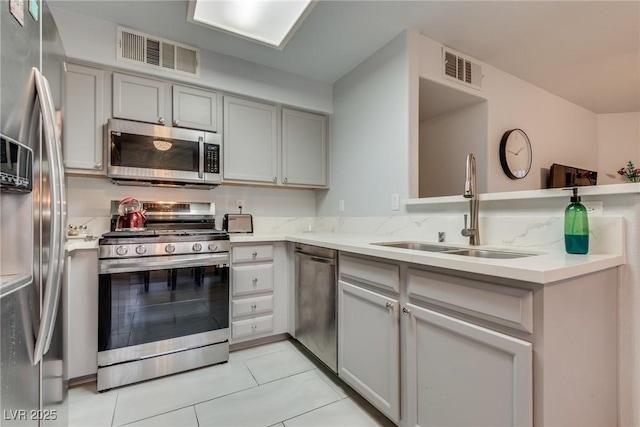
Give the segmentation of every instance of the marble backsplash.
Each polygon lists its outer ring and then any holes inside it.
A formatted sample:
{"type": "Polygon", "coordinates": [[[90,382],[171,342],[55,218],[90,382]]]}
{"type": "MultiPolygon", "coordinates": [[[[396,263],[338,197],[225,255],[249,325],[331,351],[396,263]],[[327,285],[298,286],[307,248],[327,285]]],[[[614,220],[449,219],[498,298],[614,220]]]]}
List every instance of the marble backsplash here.
{"type": "MultiPolygon", "coordinates": [[[[382,240],[413,240],[429,242],[438,242],[438,232],[444,232],[446,243],[467,245],[469,239],[461,236],[461,231],[464,226],[463,219],[457,215],[411,215],[409,216],[377,217],[310,217],[306,218],[284,217],[270,217],[254,218],[255,232],[260,233],[313,232],[324,233],[344,233],[367,234],[382,240]]],[[[564,252],[564,217],[518,216],[480,216],[481,244],[488,246],[518,248],[525,250],[547,252],[564,252]]],[[[622,253],[624,246],[624,219],[616,216],[592,216],[590,220],[590,254],[603,254],[622,253]]]]}
{"type": "MultiPolygon", "coordinates": [[[[464,225],[461,215],[441,215],[415,215],[384,217],[253,217],[255,234],[280,234],[305,232],[366,234],[372,236],[372,240],[412,240],[428,242],[438,242],[438,232],[444,232],[446,244],[468,244],[468,238],[463,237],[460,233],[464,225]]],[[[564,253],[564,239],[563,234],[564,218],[560,216],[508,216],[491,215],[480,217],[481,244],[487,246],[517,248],[523,250],[564,253]]],[[[621,253],[624,249],[625,230],[623,217],[615,216],[591,216],[590,221],[590,254],[604,254],[621,253]]],[[[87,225],[87,234],[98,237],[109,230],[109,217],[70,217],[68,223],[75,226],[87,225]]]]}

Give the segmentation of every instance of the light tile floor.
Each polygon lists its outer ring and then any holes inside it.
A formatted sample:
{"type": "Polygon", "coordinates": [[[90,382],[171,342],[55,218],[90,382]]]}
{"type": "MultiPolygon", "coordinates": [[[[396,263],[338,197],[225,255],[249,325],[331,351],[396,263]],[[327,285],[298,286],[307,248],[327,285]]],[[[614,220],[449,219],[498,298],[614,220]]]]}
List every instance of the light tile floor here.
{"type": "Polygon", "coordinates": [[[292,341],[281,341],[233,352],[226,363],[115,389],[102,393],[96,393],[95,382],[69,389],[69,425],[81,427],[104,426],[202,427],[207,426],[273,426],[282,427],[305,426],[394,426],[391,422],[292,341]]]}

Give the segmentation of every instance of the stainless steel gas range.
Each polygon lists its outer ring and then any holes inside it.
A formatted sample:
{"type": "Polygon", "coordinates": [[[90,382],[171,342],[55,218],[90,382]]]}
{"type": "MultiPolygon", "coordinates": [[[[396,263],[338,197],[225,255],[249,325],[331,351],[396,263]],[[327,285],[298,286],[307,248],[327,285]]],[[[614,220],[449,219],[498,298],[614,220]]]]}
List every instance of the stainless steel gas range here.
{"type": "MultiPolygon", "coordinates": [[[[143,202],[147,220],[147,229],[140,231],[110,231],[99,240],[99,287],[98,368],[97,389],[101,391],[132,383],[226,361],[228,357],[229,323],[229,240],[228,233],[215,229],[215,205],[208,203],[143,202]]],[[[116,229],[118,201],[112,201],[112,230],[116,229]]]]}

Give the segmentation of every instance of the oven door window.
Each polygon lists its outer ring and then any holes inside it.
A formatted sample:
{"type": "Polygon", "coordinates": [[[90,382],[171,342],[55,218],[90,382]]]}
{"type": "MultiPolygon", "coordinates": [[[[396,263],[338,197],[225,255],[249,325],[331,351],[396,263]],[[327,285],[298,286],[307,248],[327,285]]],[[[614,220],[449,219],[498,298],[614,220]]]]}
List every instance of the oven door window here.
{"type": "Polygon", "coordinates": [[[169,170],[195,172],[199,171],[199,142],[171,139],[167,139],[123,133],[118,134],[114,132],[111,136],[111,162],[112,166],[169,170]]]}
{"type": "Polygon", "coordinates": [[[228,267],[205,266],[196,267],[100,275],[99,326],[99,351],[110,350],[190,335],[229,327],[229,298],[228,267]]]}

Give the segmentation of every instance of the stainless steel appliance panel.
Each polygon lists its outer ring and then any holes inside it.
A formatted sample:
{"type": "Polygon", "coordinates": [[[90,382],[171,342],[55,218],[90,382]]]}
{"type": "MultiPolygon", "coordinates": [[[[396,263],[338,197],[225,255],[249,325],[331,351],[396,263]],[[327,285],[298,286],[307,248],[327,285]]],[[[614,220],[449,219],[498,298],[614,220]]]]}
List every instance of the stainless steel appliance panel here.
{"type": "Polygon", "coordinates": [[[151,379],[161,376],[168,375],[214,364],[227,360],[229,350],[228,341],[216,344],[180,352],[173,353],[127,363],[103,367],[98,370],[98,390],[101,391],[120,386],[151,379]]]}
{"type": "Polygon", "coordinates": [[[0,299],[0,309],[2,332],[0,345],[2,394],[0,401],[0,412],[3,416],[1,425],[6,426],[38,426],[38,420],[30,417],[31,413],[19,411],[37,410],[39,406],[39,389],[40,385],[38,367],[33,367],[34,338],[33,334],[34,328],[30,314],[37,310],[37,295],[35,291],[35,286],[32,282],[25,286],[0,299]]]}
{"type": "Polygon", "coordinates": [[[307,245],[297,244],[295,254],[296,280],[295,286],[296,294],[296,315],[295,338],[332,370],[337,373],[337,293],[336,289],[337,279],[337,266],[336,251],[307,245]]]}
{"type": "Polygon", "coordinates": [[[107,174],[113,180],[125,184],[129,181],[142,181],[152,185],[156,184],[169,185],[191,184],[211,186],[221,183],[222,136],[218,134],[202,131],[161,126],[115,119],[110,119],[108,123],[108,161],[107,174]]]}
{"type": "Polygon", "coordinates": [[[3,425],[67,425],[66,392],[66,377],[62,348],[60,323],[62,319],[61,307],[58,303],[62,276],[64,246],[62,225],[65,220],[65,200],[60,142],[55,129],[55,106],[59,105],[60,73],[64,52],[59,34],[45,2],[38,2],[39,15],[37,20],[30,15],[27,2],[15,2],[23,8],[24,26],[10,14],[9,2],[2,2],[0,13],[0,72],[2,96],[0,100],[0,133],[25,144],[33,150],[33,192],[26,194],[3,194],[0,206],[0,274],[2,280],[12,274],[27,275],[33,278],[33,284],[12,292],[2,293],[2,357],[0,367],[2,386],[0,401],[3,425]],[[38,388],[36,393],[30,393],[34,377],[38,388]],[[39,69],[49,77],[50,83],[38,71],[39,69]],[[12,384],[11,378],[21,380],[12,384]]]}

